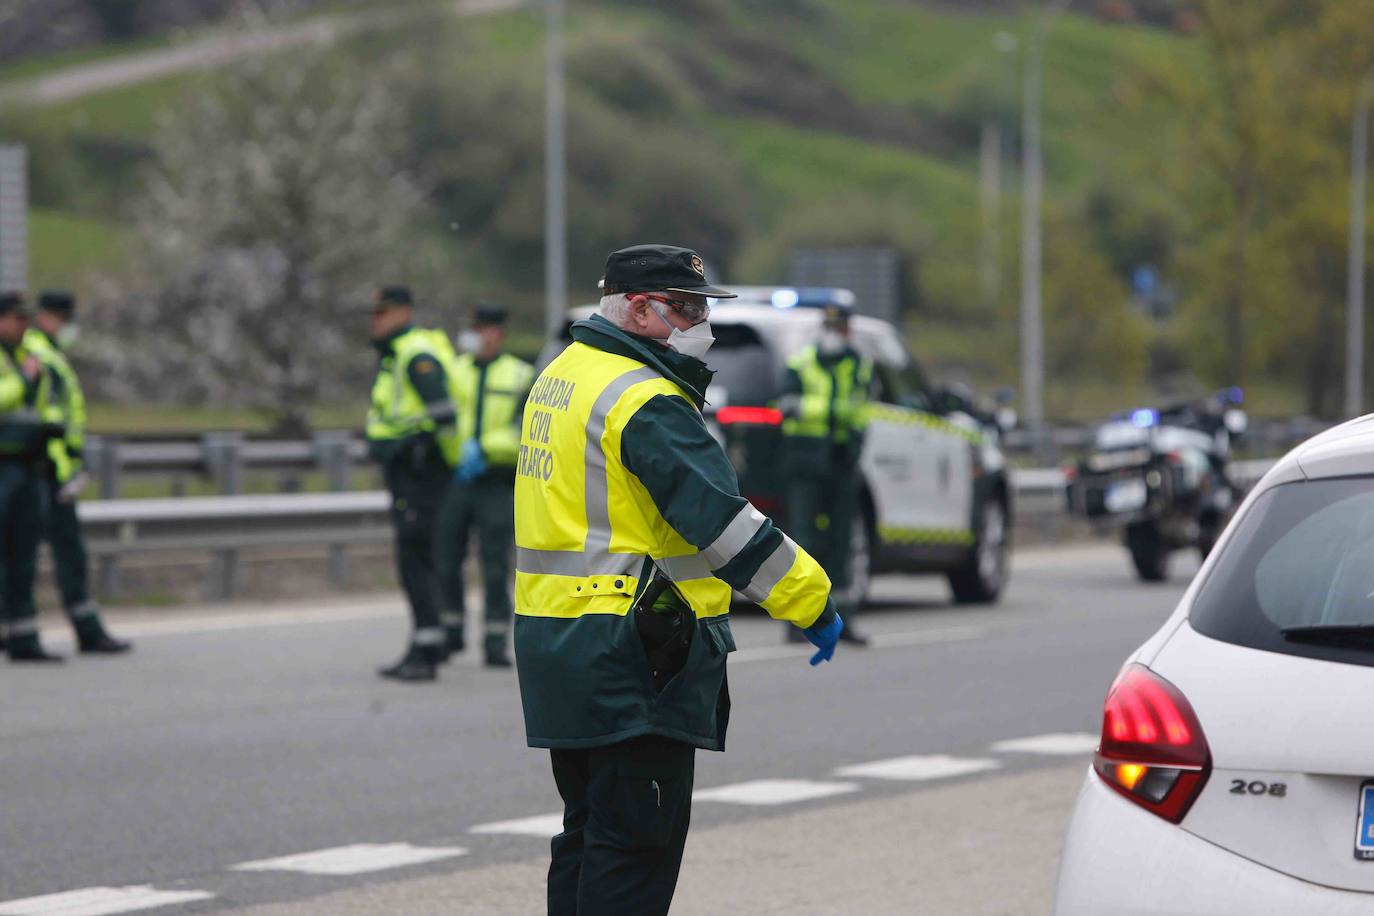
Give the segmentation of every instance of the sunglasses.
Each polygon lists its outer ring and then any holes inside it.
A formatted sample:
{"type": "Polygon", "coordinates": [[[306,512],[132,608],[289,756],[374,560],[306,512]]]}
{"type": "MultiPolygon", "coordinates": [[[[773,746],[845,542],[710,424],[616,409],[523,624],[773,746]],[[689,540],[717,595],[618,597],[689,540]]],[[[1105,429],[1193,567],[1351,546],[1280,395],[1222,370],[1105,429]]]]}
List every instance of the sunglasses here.
{"type": "Polygon", "coordinates": [[[652,294],[643,293],[646,298],[665,304],[694,324],[699,323],[707,319],[710,313],[710,305],[706,303],[701,303],[671,298],[652,294]]]}

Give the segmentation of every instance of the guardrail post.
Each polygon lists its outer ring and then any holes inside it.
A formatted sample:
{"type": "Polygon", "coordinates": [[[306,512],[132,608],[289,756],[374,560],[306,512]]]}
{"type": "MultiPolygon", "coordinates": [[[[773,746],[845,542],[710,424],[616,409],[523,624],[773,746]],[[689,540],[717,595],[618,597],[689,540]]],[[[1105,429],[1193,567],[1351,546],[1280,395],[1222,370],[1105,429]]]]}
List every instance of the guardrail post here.
{"type": "MultiPolygon", "coordinates": [[[[115,438],[102,436],[88,439],[85,450],[85,462],[95,480],[97,494],[100,499],[116,499],[119,494],[120,462],[119,443],[115,438]]],[[[96,560],[95,580],[97,595],[107,598],[117,593],[119,585],[118,556],[114,553],[100,555],[96,560]]]]}
{"type": "MultiPolygon", "coordinates": [[[[324,431],[315,434],[314,447],[317,464],[325,471],[328,487],[331,491],[342,492],[350,488],[351,468],[350,451],[351,435],[345,432],[333,431],[324,431]]],[[[328,547],[327,577],[331,585],[342,588],[348,585],[349,559],[346,545],[333,544],[328,547]]]]}
{"type": "MultiPolygon", "coordinates": [[[[242,486],[241,434],[234,432],[206,433],[202,440],[202,446],[206,470],[216,483],[219,490],[226,495],[235,495],[241,492],[242,486]]],[[[238,582],[239,554],[238,549],[225,549],[216,552],[212,561],[207,592],[210,600],[228,600],[236,594],[238,582]]]]}

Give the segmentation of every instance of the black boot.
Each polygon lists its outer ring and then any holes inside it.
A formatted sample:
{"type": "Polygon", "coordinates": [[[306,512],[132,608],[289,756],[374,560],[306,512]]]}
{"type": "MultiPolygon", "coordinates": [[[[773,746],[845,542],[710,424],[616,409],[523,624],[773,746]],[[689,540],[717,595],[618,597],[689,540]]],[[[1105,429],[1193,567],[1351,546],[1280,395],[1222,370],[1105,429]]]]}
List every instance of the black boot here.
{"type": "Polygon", "coordinates": [[[461,654],[465,648],[465,636],[463,628],[460,624],[459,626],[449,626],[445,628],[447,649],[452,654],[461,654]]]}
{"type": "Polygon", "coordinates": [[[380,669],[378,673],[381,677],[407,682],[434,681],[437,677],[437,668],[432,654],[426,651],[424,647],[411,645],[401,660],[392,666],[380,669]]]}
{"type": "Polygon", "coordinates": [[[105,629],[98,615],[89,614],[76,619],[75,626],[79,653],[84,654],[123,654],[133,649],[131,643],[113,638],[105,629]]]}
{"type": "Polygon", "coordinates": [[[484,646],[485,654],[485,666],[495,668],[508,668],[513,666],[507,651],[505,634],[498,636],[487,636],[484,646]]]}
{"type": "Polygon", "coordinates": [[[62,656],[49,653],[44,650],[36,633],[15,636],[11,635],[7,640],[6,651],[11,662],[29,662],[59,664],[64,661],[62,656]]]}

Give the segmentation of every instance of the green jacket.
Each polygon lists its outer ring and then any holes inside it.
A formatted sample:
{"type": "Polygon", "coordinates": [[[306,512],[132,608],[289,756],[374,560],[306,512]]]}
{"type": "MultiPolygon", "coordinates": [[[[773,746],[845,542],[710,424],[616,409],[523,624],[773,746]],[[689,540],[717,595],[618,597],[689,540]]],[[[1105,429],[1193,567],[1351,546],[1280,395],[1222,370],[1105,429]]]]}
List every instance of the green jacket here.
{"type": "MultiPolygon", "coordinates": [[[[528,743],[535,747],[572,748],[604,746],[646,734],[658,734],[708,750],[724,750],[730,703],[725,681],[726,654],[734,648],[727,615],[698,618],[685,668],[656,694],[631,615],[587,614],[573,620],[523,614],[516,610],[515,640],[528,743]]],[[[715,543],[747,504],[739,494],[735,470],[699,415],[712,374],[701,362],[628,334],[598,316],[573,324],[572,335],[575,342],[642,363],[686,391],[693,404],[675,396],[658,395],[649,399],[626,422],[620,435],[623,466],[643,485],[655,509],[682,539],[699,550],[715,543]]],[[[783,533],[765,519],[743,547],[712,574],[735,589],[746,589],[783,543],[783,533]]],[[[829,600],[813,625],[826,625],[834,618],[833,604],[829,600]]],[[[641,585],[647,581],[648,563],[638,574],[641,585]]]]}

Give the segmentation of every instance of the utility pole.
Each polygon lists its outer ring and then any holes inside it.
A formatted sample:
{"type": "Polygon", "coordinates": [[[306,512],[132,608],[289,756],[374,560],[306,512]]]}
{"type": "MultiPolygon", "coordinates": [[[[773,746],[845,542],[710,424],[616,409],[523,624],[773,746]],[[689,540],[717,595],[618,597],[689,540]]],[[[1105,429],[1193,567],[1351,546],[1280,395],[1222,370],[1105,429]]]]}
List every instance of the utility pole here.
{"type": "Polygon", "coordinates": [[[1021,337],[1021,369],[1023,414],[1034,439],[1039,442],[1044,420],[1044,350],[1042,308],[1042,224],[1043,169],[1041,139],[1041,104],[1044,50],[1053,21],[1067,7],[1069,0],[1051,0],[1037,19],[1026,58],[1023,85],[1023,122],[1022,155],[1023,171],[1020,329],[1021,337]]]}
{"type": "MultiPolygon", "coordinates": [[[[1002,166],[1003,162],[1005,110],[1003,106],[1011,94],[1004,82],[1003,67],[999,66],[995,110],[982,124],[980,140],[980,213],[981,227],[979,261],[979,286],[983,305],[991,309],[997,305],[1002,295],[1002,166]]],[[[1009,32],[998,32],[994,38],[994,45],[999,57],[999,65],[1016,49],[1018,42],[1009,32]]]]}
{"type": "Polygon", "coordinates": [[[566,167],[565,146],[565,81],[563,51],[564,0],[546,0],[545,216],[545,333],[551,337],[559,331],[567,311],[567,242],[565,172],[566,167]]]}
{"type": "Polygon", "coordinates": [[[1346,322],[1347,338],[1345,392],[1345,416],[1354,417],[1363,413],[1364,374],[1364,318],[1366,185],[1370,105],[1374,97],[1374,69],[1363,77],[1358,91],[1352,128],[1346,322]]]}

